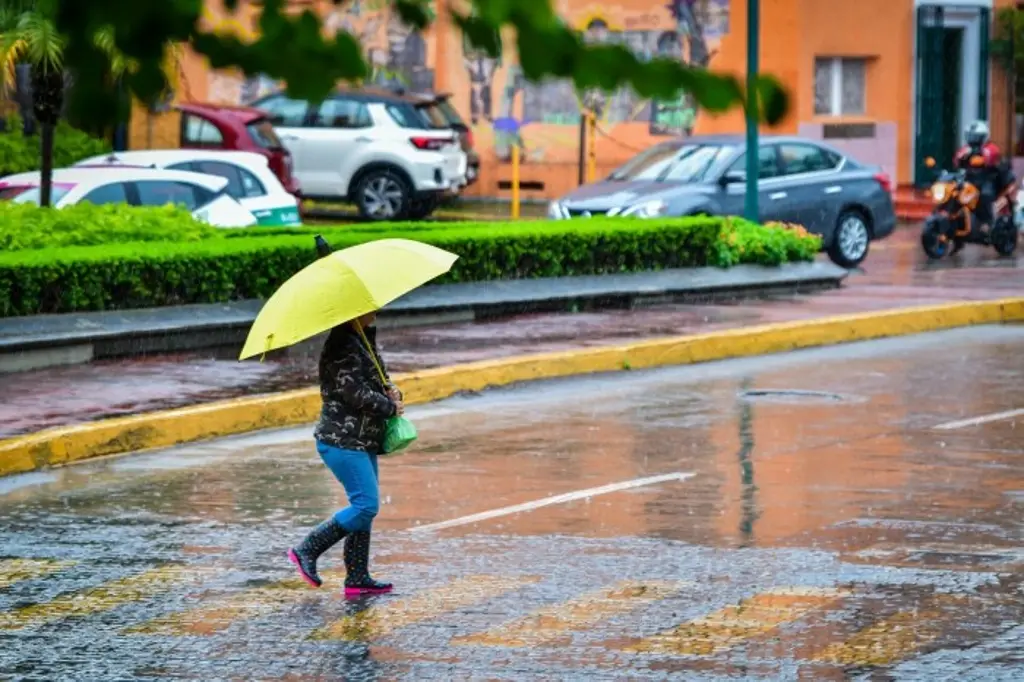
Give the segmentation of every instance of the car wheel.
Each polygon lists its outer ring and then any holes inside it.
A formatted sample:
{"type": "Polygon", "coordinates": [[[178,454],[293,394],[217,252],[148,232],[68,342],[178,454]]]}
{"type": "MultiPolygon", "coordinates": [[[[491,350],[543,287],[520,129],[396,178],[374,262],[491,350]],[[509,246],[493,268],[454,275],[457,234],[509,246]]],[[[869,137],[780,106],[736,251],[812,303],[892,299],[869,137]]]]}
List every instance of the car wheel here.
{"type": "Polygon", "coordinates": [[[355,193],[355,201],[362,218],[372,220],[403,220],[408,214],[411,202],[411,192],[408,182],[397,172],[387,169],[380,169],[367,172],[358,182],[355,193]]]}
{"type": "Polygon", "coordinates": [[[408,215],[409,219],[418,220],[426,218],[432,214],[440,204],[440,198],[436,195],[432,195],[428,197],[412,200],[408,215]]]}
{"type": "Polygon", "coordinates": [[[855,210],[843,211],[837,220],[835,232],[828,254],[835,263],[846,268],[855,268],[865,259],[868,253],[870,240],[870,230],[862,212],[855,210]]]}
{"type": "Polygon", "coordinates": [[[950,253],[949,241],[943,235],[940,225],[935,220],[929,220],[922,231],[921,240],[922,247],[929,259],[938,261],[950,253]]]}

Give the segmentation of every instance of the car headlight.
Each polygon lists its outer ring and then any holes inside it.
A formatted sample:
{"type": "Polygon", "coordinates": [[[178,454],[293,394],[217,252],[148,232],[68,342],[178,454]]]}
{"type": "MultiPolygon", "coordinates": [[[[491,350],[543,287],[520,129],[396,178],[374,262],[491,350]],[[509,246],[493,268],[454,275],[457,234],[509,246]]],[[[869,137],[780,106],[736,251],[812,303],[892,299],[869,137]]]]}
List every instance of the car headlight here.
{"type": "Polygon", "coordinates": [[[661,200],[652,200],[631,206],[622,211],[620,215],[625,216],[645,218],[652,218],[664,215],[667,210],[667,204],[661,200]]]}
{"type": "Polygon", "coordinates": [[[553,201],[549,203],[547,211],[547,215],[549,219],[560,219],[564,218],[564,216],[561,205],[557,201],[553,201]]]}
{"type": "Polygon", "coordinates": [[[932,197],[935,202],[942,203],[947,199],[948,188],[944,185],[940,184],[936,184],[931,189],[932,197]]]}

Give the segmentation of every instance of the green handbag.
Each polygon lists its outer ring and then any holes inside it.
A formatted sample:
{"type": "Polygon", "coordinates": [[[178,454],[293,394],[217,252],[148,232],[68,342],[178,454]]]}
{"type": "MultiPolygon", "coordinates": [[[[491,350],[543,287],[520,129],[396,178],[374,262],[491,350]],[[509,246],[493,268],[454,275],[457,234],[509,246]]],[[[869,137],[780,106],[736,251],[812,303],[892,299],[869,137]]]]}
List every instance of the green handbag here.
{"type": "MultiPolygon", "coordinates": [[[[388,419],[385,428],[385,436],[383,442],[383,454],[392,454],[402,451],[418,439],[418,433],[414,424],[403,416],[396,415],[388,419]]],[[[382,364],[360,325],[356,323],[356,328],[375,365],[383,384],[387,386],[391,384],[383,369],[382,364]]]]}
{"type": "Polygon", "coordinates": [[[393,416],[386,422],[385,437],[383,443],[383,454],[390,454],[399,452],[413,443],[418,437],[418,433],[414,424],[409,420],[402,416],[393,416]]]}

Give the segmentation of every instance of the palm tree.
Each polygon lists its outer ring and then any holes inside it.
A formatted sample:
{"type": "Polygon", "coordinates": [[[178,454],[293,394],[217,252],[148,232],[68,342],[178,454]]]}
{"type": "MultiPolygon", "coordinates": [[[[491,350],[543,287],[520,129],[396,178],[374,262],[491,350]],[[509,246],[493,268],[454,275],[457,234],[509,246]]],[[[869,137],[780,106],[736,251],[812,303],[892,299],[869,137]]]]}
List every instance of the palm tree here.
{"type": "Polygon", "coordinates": [[[28,63],[31,68],[31,80],[33,115],[40,128],[41,154],[40,206],[50,207],[52,187],[54,128],[58,122],[63,108],[65,81],[63,62],[63,40],[50,20],[36,11],[30,3],[17,3],[13,11],[8,4],[6,15],[1,18],[2,41],[0,48],[3,62],[5,86],[13,82],[17,63],[28,63]]]}
{"type": "MultiPolygon", "coordinates": [[[[33,114],[40,128],[41,153],[40,174],[40,206],[50,207],[52,191],[54,132],[64,107],[64,98],[67,80],[63,60],[64,40],[49,17],[40,11],[37,3],[30,0],[13,1],[5,2],[0,11],[0,66],[3,70],[2,84],[5,91],[15,84],[17,65],[26,63],[30,66],[33,114]]],[[[101,31],[95,37],[95,44],[109,56],[114,77],[118,77],[132,66],[116,51],[112,31],[101,31]]]]}

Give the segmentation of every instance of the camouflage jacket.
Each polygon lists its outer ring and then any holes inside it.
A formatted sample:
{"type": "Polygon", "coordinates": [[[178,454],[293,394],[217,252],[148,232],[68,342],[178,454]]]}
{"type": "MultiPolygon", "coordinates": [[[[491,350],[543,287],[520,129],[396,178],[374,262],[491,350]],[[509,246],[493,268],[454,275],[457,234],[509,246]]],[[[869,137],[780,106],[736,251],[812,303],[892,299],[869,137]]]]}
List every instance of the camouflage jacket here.
{"type": "MultiPolygon", "coordinates": [[[[387,419],[396,413],[396,404],[385,394],[385,387],[369,353],[357,332],[345,324],[333,329],[324,345],[319,362],[319,378],[322,401],[321,415],[314,434],[316,439],[325,444],[343,449],[378,454],[381,450],[387,419]]],[[[364,331],[378,357],[375,328],[371,327],[364,331]]]]}

